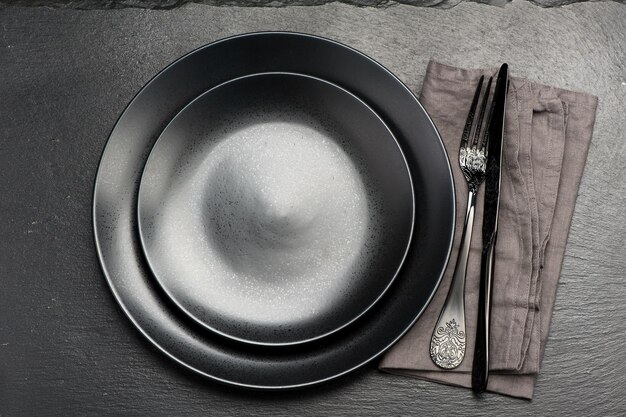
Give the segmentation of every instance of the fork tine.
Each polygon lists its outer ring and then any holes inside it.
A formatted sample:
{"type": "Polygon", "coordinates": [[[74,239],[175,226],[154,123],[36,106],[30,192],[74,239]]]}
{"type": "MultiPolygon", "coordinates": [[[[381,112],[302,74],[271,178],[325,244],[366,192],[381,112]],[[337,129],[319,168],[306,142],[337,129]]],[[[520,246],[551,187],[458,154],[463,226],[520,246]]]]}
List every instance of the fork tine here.
{"type": "MultiPolygon", "coordinates": [[[[471,146],[479,148],[482,146],[481,135],[482,126],[485,112],[491,89],[493,77],[490,77],[487,84],[481,103],[480,107],[480,111],[473,137],[472,141],[471,146]]],[[[488,122],[486,126],[490,126],[488,122]]]]}
{"type": "Polygon", "coordinates": [[[469,111],[464,129],[462,134],[461,145],[461,149],[467,147],[470,136],[472,126],[476,108],[484,80],[484,76],[481,76],[473,98],[473,100],[469,111]]]}

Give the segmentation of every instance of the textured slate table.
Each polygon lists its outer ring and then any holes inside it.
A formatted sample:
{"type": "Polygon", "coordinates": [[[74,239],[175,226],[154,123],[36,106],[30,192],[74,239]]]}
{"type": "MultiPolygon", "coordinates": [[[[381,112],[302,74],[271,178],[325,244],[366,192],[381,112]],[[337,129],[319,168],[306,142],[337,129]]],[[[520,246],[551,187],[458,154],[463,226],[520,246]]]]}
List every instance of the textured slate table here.
{"type": "Polygon", "coordinates": [[[134,9],[91,11],[12,7],[0,9],[0,344],[0,416],[132,415],[248,415],[265,413],[275,415],[407,415],[579,414],[626,415],[626,261],[624,257],[626,234],[626,7],[617,3],[584,3],[546,10],[518,0],[502,8],[467,2],[447,11],[400,5],[369,9],[337,4],[316,7],[242,8],[195,5],[160,11],[134,9]],[[478,400],[465,390],[382,374],[372,366],[326,386],[300,392],[269,394],[230,390],[183,371],[145,342],[118,308],[99,269],[92,239],[90,211],[92,183],[101,151],[114,122],[135,92],[161,68],[191,49],[227,35],[265,29],[305,31],[333,38],[358,48],[383,63],[417,92],[429,57],[455,65],[482,66],[508,61],[516,73],[549,84],[592,92],[601,98],[596,128],[572,226],[549,341],[533,403],[494,395],[478,400]]]}

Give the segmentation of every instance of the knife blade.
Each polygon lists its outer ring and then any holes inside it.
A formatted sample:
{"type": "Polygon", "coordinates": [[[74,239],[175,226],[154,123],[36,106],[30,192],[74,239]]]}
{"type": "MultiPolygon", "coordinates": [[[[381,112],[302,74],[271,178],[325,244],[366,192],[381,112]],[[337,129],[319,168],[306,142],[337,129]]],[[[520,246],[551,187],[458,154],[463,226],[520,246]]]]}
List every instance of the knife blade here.
{"type": "Polygon", "coordinates": [[[487,150],[487,163],[485,183],[483,220],[483,244],[481,266],[477,329],[472,371],[472,390],[476,393],[481,393],[486,390],[489,374],[489,341],[492,287],[495,262],[495,246],[497,237],[502,155],[502,145],[504,137],[504,128],[506,101],[509,83],[508,66],[505,62],[500,68],[492,101],[491,115],[488,130],[489,134],[487,150]]]}

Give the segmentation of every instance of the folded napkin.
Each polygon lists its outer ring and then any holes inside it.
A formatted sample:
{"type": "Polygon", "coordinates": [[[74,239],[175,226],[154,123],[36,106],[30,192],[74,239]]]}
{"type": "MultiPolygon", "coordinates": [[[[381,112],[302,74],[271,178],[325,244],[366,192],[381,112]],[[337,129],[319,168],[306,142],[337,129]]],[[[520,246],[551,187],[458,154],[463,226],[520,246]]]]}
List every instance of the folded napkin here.
{"type": "MultiPolygon", "coordinates": [[[[592,134],[597,102],[594,96],[541,85],[521,78],[512,77],[508,95],[503,153],[501,196],[491,319],[489,391],[531,399],[547,339],[568,232],[592,134]]],[[[449,289],[458,252],[466,208],[467,186],[458,164],[460,139],[475,88],[481,75],[496,75],[496,69],[460,69],[433,62],[429,62],[420,100],[439,130],[450,159],[456,187],[457,221],[453,250],[442,283],[426,311],[414,326],[381,360],[380,369],[386,372],[416,377],[446,384],[471,387],[471,371],[475,339],[482,241],[483,186],[479,191],[465,292],[467,347],[465,359],[459,367],[451,371],[445,371],[434,365],[429,354],[430,338],[449,289]]]]}

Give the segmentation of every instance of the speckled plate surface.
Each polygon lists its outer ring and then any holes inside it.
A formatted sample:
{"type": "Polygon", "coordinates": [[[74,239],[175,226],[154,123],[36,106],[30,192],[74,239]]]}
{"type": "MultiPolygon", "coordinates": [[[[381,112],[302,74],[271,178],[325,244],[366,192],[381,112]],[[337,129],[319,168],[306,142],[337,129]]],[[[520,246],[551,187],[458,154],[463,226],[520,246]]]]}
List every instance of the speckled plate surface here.
{"type": "Polygon", "coordinates": [[[151,343],[179,364],[216,381],[239,386],[260,389],[283,389],[307,386],[338,377],[370,361],[382,353],[404,334],[421,314],[438,286],[449,257],[454,228],[454,188],[449,164],[440,138],[430,119],[410,90],[391,73],[372,59],[342,44],[310,35],[271,32],[242,35],[219,41],[193,51],[164,69],[143,88],[126,108],[112,131],[103,153],[95,182],[93,208],[95,242],[104,274],[115,297],[130,320],[151,343]],[[401,146],[411,172],[415,198],[415,220],[413,238],[402,269],[389,289],[365,314],[345,328],[312,342],[280,347],[256,346],[231,340],[207,329],[180,311],[163,292],[146,264],[137,227],[137,196],[142,172],[152,146],[163,129],[182,108],[209,89],[235,78],[263,72],[290,72],[310,75],[336,84],[356,95],[373,109],[385,122],[401,146]]]}
{"type": "Polygon", "coordinates": [[[169,123],[155,144],[144,169],[138,196],[138,223],[143,250],[156,279],[178,307],[202,325],[225,336],[245,342],[269,345],[284,345],[312,341],[344,327],[366,312],[384,293],[399,271],[410,244],[414,217],[413,189],[407,164],[398,143],[382,120],[361,100],[340,87],[315,77],[290,73],[264,73],[237,78],[213,88],[190,103],[169,123]]]}

